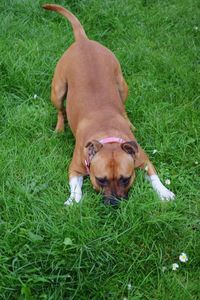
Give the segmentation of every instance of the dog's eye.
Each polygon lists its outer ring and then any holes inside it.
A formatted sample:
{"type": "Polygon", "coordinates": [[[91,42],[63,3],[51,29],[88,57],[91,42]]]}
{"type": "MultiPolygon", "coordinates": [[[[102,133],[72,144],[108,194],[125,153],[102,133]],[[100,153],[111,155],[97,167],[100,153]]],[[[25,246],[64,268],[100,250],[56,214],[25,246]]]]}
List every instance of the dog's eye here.
{"type": "Polygon", "coordinates": [[[128,177],[125,177],[121,176],[119,180],[119,184],[123,186],[127,186],[129,184],[131,177],[132,176],[128,177]]]}
{"type": "Polygon", "coordinates": [[[105,176],[104,178],[95,177],[96,179],[97,184],[103,187],[107,186],[108,182],[108,180],[105,176]]]}

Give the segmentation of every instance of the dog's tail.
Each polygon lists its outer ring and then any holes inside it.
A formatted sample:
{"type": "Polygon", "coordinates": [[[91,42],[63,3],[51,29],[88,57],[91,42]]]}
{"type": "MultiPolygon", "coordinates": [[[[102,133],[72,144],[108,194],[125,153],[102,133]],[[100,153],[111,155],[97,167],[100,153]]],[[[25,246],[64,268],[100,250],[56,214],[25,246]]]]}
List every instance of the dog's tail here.
{"type": "Polygon", "coordinates": [[[74,34],[75,40],[76,41],[78,41],[83,38],[86,39],[87,39],[87,36],[81,24],[77,18],[69,11],[63,7],[59,5],[49,4],[45,4],[41,6],[44,8],[44,9],[56,11],[63,15],[65,17],[69,20],[72,26],[74,34]]]}

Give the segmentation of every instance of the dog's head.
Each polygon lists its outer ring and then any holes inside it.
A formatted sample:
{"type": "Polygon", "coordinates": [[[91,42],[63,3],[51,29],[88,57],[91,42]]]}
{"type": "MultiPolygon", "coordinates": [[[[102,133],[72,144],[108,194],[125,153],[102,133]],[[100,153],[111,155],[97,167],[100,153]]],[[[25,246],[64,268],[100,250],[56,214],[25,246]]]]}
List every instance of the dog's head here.
{"type": "Polygon", "coordinates": [[[117,205],[120,199],[126,199],[128,195],[128,192],[134,180],[135,176],[135,169],[139,154],[139,149],[138,144],[134,141],[130,141],[122,143],[102,144],[94,139],[86,145],[85,149],[87,153],[86,154],[90,162],[90,178],[94,188],[98,191],[101,191],[103,194],[105,203],[113,205],[117,205]]]}

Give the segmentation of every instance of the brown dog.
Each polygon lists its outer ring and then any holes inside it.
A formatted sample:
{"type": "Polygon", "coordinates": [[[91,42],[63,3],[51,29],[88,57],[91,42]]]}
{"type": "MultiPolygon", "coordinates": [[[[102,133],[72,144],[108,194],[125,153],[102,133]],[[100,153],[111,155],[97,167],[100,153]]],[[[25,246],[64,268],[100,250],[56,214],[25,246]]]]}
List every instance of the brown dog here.
{"type": "Polygon", "coordinates": [[[150,181],[162,200],[169,200],[174,198],[174,194],[164,187],[160,181],[153,166],[148,157],[136,141],[131,129],[131,124],[125,112],[124,104],[128,94],[128,88],[122,74],[120,65],[113,53],[108,49],[97,42],[88,39],[82,26],[79,21],[74,15],[64,8],[57,5],[46,4],[42,6],[46,9],[57,11],[69,20],[73,29],[75,41],[63,55],[59,61],[56,67],[52,83],[51,99],[58,112],[58,119],[56,127],[57,132],[64,130],[64,118],[65,112],[63,106],[64,99],[67,98],[67,118],[72,131],[75,137],[76,141],[75,149],[69,171],[71,194],[65,204],[71,204],[74,202],[79,202],[82,196],[82,184],[84,175],[89,174],[94,188],[104,194],[105,202],[113,205],[117,204],[118,199],[126,198],[129,190],[134,180],[136,168],[141,168],[146,170],[150,181]]]}

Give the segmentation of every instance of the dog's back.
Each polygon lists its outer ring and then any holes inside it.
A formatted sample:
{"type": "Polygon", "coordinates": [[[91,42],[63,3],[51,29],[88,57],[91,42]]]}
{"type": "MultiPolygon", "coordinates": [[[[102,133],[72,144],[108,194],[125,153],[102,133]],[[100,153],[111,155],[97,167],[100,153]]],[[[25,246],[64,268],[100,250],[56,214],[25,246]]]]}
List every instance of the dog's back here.
{"type": "Polygon", "coordinates": [[[83,119],[87,118],[92,120],[95,114],[99,115],[99,111],[101,111],[103,115],[108,114],[108,123],[111,119],[113,115],[119,114],[124,115],[124,106],[121,100],[116,80],[116,76],[120,69],[120,66],[114,54],[107,48],[95,41],[89,40],[79,20],[70,12],[61,6],[46,4],[43,7],[50,10],[54,10],[62,14],[70,21],[74,33],[75,41],[63,55],[57,64],[54,76],[53,85],[59,81],[59,85],[63,82],[63,88],[67,86],[67,115],[68,121],[73,132],[75,133],[78,125],[83,119]]]}

